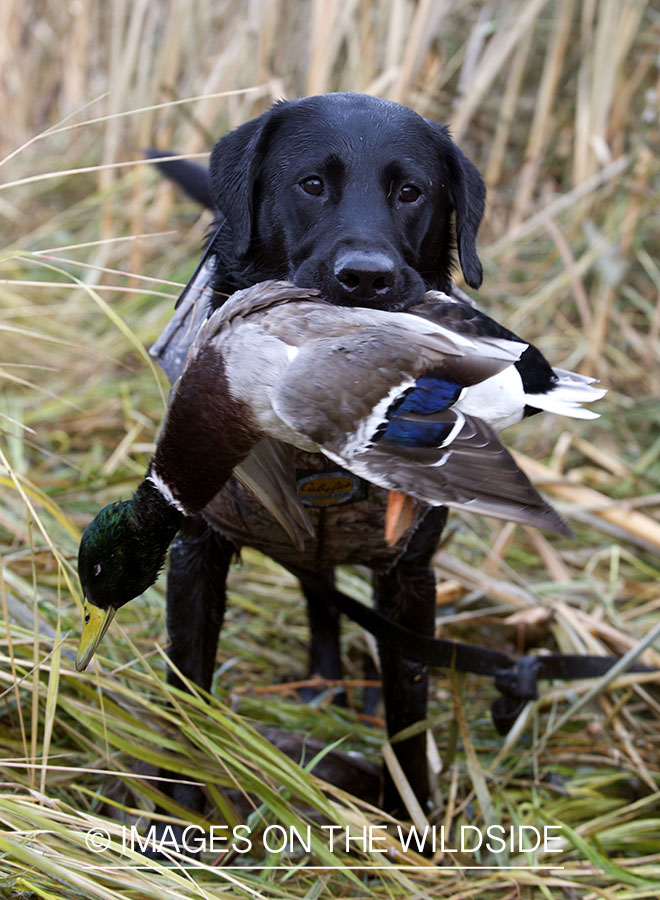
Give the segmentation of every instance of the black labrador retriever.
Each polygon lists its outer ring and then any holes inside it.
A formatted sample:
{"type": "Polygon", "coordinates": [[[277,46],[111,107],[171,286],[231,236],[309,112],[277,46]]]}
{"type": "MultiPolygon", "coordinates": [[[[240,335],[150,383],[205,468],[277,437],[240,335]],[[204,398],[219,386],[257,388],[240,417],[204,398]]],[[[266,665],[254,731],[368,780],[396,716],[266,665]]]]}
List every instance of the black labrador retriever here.
{"type": "MultiPolygon", "coordinates": [[[[467,284],[478,289],[483,275],[474,241],[484,212],[485,187],[476,168],[450,139],[447,128],[395,103],[367,95],[338,93],[281,103],[222,138],[212,152],[209,174],[188,163],[164,163],[161,168],[195,197],[220,212],[209,251],[211,305],[218,305],[228,293],[267,279],[286,278],[301,286],[313,286],[335,304],[401,310],[420,302],[426,289],[450,290],[455,249],[467,284]]],[[[241,544],[257,547],[298,575],[307,601],[311,628],[310,671],[329,679],[341,678],[338,615],[323,592],[333,585],[333,566],[358,562],[374,569],[374,596],[379,611],[412,629],[432,635],[434,626],[435,590],[430,561],[447,516],[443,508],[424,508],[394,548],[384,541],[385,492],[364,483],[314,455],[291,450],[301,493],[315,527],[316,537],[299,553],[278,525],[237,482],[232,481],[205,510],[204,517],[189,521],[172,546],[167,593],[167,618],[172,662],[192,681],[209,690],[225,605],[225,581],[230,560],[241,544]]],[[[427,674],[423,665],[403,658],[394,646],[379,645],[388,734],[393,735],[426,716],[427,674]]],[[[429,794],[424,733],[395,744],[397,756],[419,801],[424,805],[429,794]]],[[[384,807],[402,811],[394,785],[386,779],[384,807]]],[[[198,807],[201,799],[179,784],[173,794],[185,805],[198,807]]]]}

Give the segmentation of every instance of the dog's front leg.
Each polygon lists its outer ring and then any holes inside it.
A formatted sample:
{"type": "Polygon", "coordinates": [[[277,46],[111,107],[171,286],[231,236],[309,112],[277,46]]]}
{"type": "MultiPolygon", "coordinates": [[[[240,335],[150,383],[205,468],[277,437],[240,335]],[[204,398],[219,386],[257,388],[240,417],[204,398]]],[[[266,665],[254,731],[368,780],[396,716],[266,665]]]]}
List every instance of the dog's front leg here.
{"type": "MultiPolygon", "coordinates": [[[[394,567],[384,574],[377,574],[375,580],[375,598],[380,611],[408,628],[427,635],[433,635],[435,616],[435,581],[430,562],[447,517],[446,509],[438,507],[430,510],[410,542],[404,554],[394,567]]],[[[379,651],[388,735],[392,736],[427,716],[428,672],[424,664],[403,658],[394,645],[379,643],[379,651]]],[[[426,734],[422,733],[393,745],[397,757],[419,802],[424,807],[428,799],[429,789],[426,755],[426,734]]],[[[391,777],[386,774],[384,792],[384,808],[395,813],[406,813],[391,777]]]]}

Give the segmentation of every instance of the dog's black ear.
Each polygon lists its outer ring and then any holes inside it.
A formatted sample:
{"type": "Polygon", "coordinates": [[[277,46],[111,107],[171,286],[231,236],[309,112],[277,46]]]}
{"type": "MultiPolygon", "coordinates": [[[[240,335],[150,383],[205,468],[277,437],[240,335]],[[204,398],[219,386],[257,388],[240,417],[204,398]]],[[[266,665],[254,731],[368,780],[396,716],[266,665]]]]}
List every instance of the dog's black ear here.
{"type": "Polygon", "coordinates": [[[440,138],[442,158],[446,165],[449,173],[448,191],[455,213],[456,240],[460,264],[466,281],[473,288],[478,289],[482,282],[483,272],[476,248],[476,237],[484,213],[486,192],[485,185],[477,168],[451,139],[447,127],[429,121],[440,138]]]}
{"type": "Polygon", "coordinates": [[[482,266],[477,253],[476,244],[477,233],[484,214],[486,191],[484,182],[477,168],[458,147],[454,146],[455,155],[460,176],[456,179],[454,201],[456,217],[457,244],[460,263],[466,281],[471,287],[478,289],[482,283],[483,273],[482,266]]]}
{"type": "Polygon", "coordinates": [[[244,256],[248,251],[252,236],[254,191],[257,174],[264,155],[264,138],[272,117],[272,110],[240,126],[218,141],[211,154],[209,171],[212,197],[215,205],[225,216],[231,228],[236,256],[244,256]]]}

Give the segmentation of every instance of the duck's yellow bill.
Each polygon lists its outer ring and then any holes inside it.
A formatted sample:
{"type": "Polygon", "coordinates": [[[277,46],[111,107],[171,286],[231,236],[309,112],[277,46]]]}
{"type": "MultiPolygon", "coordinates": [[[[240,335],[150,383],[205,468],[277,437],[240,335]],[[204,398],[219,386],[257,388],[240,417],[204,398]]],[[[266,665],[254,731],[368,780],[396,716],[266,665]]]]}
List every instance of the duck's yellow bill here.
{"type": "Polygon", "coordinates": [[[85,599],[83,609],[83,620],[82,631],[75,665],[78,671],[83,671],[88,665],[114,617],[116,610],[112,608],[104,610],[92,604],[85,599]]]}

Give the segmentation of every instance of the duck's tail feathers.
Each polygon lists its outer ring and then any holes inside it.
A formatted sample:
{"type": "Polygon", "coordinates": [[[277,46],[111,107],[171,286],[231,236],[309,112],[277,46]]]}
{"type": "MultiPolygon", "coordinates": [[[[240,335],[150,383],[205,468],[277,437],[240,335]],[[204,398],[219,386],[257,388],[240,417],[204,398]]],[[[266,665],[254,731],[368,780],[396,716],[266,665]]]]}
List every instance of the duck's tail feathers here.
{"type": "Polygon", "coordinates": [[[598,418],[600,414],[584,407],[580,404],[593,402],[602,398],[608,392],[605,388],[594,386],[598,383],[596,379],[563,369],[554,368],[553,372],[557,377],[556,383],[549,392],[541,394],[525,394],[526,403],[531,407],[549,412],[581,419],[593,419],[598,418]]]}

